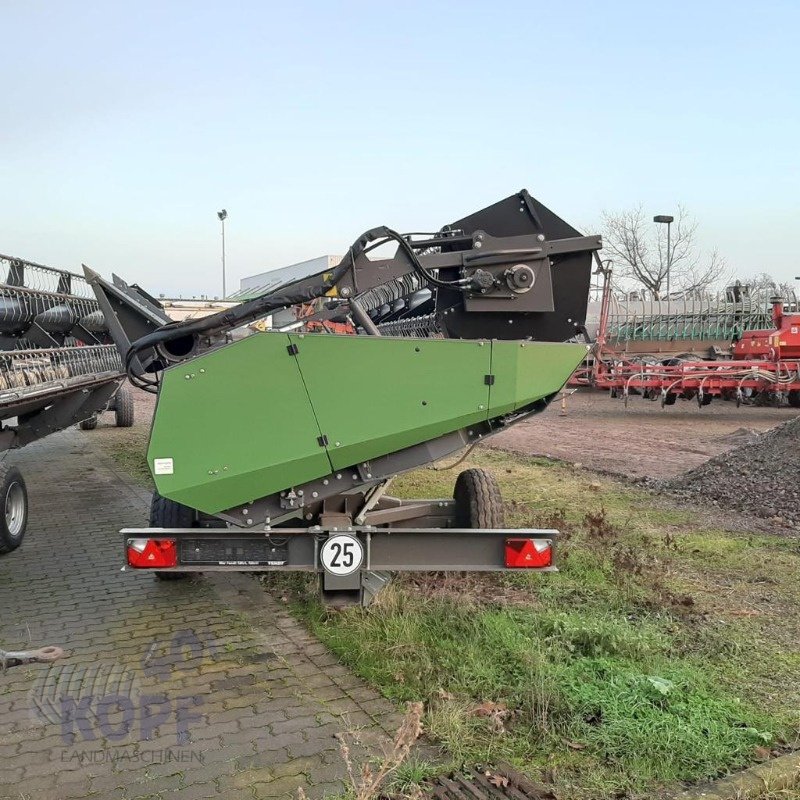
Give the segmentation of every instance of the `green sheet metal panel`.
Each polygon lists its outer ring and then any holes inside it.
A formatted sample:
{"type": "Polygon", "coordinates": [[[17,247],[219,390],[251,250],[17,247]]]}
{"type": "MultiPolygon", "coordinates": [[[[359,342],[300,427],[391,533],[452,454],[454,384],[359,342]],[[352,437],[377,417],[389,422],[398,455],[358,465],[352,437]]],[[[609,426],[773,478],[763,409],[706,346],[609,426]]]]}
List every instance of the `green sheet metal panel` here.
{"type": "Polygon", "coordinates": [[[580,344],[543,342],[492,341],[492,373],[495,379],[490,392],[490,412],[492,417],[509,413],[560,390],[574,370],[586,356],[587,347],[580,344]]]}
{"type": "Polygon", "coordinates": [[[215,513],[370,459],[512,411],[559,390],[587,351],[583,345],[342,336],[260,333],[178,365],[165,371],[147,457],[160,494],[207,513],[215,513]],[[298,347],[295,356],[286,351],[291,343],[298,347]],[[327,449],[317,439],[324,434],[327,438],[327,449]]]}
{"type": "Polygon", "coordinates": [[[325,450],[316,439],[320,434],[295,358],[288,353],[289,338],[283,333],[259,333],[171,368],[164,373],[148,451],[148,460],[159,494],[207,513],[214,513],[331,472],[331,467],[325,450]]]}
{"type": "Polygon", "coordinates": [[[488,412],[489,388],[486,381],[491,362],[491,343],[459,340],[337,336],[321,334],[294,334],[289,337],[298,347],[297,359],[322,433],[327,436],[329,457],[336,470],[422,442],[486,419],[488,412]]]}

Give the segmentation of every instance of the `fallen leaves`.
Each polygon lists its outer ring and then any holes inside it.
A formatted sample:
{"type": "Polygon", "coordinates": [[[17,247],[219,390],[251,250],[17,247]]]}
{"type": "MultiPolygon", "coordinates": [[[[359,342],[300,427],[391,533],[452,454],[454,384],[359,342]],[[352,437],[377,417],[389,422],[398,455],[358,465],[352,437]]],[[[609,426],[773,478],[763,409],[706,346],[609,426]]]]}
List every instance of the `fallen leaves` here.
{"type": "Polygon", "coordinates": [[[505,788],[509,786],[509,779],[505,776],[498,773],[493,774],[487,770],[484,774],[492,785],[499,788],[505,788]]]}
{"type": "Polygon", "coordinates": [[[511,713],[505,703],[499,703],[487,700],[472,709],[470,713],[478,717],[486,718],[489,722],[492,731],[496,733],[505,733],[505,721],[511,713]]]}

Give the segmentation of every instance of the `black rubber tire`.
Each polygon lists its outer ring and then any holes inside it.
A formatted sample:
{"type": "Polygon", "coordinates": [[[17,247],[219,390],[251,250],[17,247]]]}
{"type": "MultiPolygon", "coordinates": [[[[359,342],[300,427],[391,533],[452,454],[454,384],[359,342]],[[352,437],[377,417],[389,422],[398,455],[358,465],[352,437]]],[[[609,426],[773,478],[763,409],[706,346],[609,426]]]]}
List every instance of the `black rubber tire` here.
{"type": "Polygon", "coordinates": [[[98,414],[94,413],[89,417],[79,423],[80,430],[93,430],[97,427],[98,421],[98,414]]]}
{"type": "MultiPolygon", "coordinates": [[[[150,527],[178,528],[188,528],[195,527],[195,512],[190,508],[164,497],[154,492],[152,496],[149,521],[150,527]]],[[[171,572],[161,572],[154,570],[155,577],[160,580],[170,581],[186,579],[191,573],[171,572]]]]}
{"type": "Polygon", "coordinates": [[[0,554],[6,554],[16,549],[22,543],[26,530],[28,518],[28,497],[25,482],[18,468],[4,463],[0,467],[0,498],[2,498],[2,508],[0,508],[0,554]],[[16,513],[10,505],[16,508],[16,513]]]}
{"type": "Polygon", "coordinates": [[[674,405],[677,399],[677,395],[673,393],[668,393],[664,399],[664,405],[669,406],[674,405]]]}
{"type": "Polygon", "coordinates": [[[134,399],[131,389],[125,385],[121,385],[116,394],[114,400],[114,409],[116,426],[125,428],[133,426],[134,422],[134,399]]]}
{"type": "Polygon", "coordinates": [[[453,496],[455,500],[456,524],[458,528],[482,528],[495,529],[504,527],[504,509],[500,489],[493,475],[489,471],[473,468],[461,472],[456,480],[453,496]]]}
{"type": "Polygon", "coordinates": [[[796,390],[790,390],[788,394],[787,400],[789,405],[794,408],[800,408],[800,391],[796,390]]]}

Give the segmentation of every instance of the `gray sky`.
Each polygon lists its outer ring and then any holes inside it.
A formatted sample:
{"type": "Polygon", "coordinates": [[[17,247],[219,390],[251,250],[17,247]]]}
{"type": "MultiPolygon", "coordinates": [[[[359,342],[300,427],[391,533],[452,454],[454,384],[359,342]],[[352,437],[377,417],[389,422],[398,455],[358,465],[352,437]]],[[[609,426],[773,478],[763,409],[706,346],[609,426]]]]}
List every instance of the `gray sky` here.
{"type": "Polygon", "coordinates": [[[218,208],[227,207],[229,289],[244,275],[326,253],[341,253],[362,230],[384,223],[402,231],[436,228],[524,187],[573,224],[591,227],[603,211],[643,204],[647,213],[670,213],[682,202],[699,221],[701,244],[718,248],[736,273],[770,271],[782,280],[800,273],[793,234],[800,209],[798,2],[674,2],[669,4],[562,2],[315,3],[209,2],[0,2],[3,35],[0,146],[0,251],[75,270],[82,262],[172,296],[221,292],[218,208]]]}

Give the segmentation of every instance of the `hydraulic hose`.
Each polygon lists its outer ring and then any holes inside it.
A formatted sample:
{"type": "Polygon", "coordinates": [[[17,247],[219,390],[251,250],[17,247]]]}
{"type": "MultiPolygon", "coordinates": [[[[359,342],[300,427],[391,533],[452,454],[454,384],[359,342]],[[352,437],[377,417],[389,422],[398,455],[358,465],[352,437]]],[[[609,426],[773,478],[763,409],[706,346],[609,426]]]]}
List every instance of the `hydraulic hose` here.
{"type": "Polygon", "coordinates": [[[350,269],[355,269],[356,259],[365,252],[387,241],[395,241],[408,260],[414,272],[420,275],[428,284],[438,287],[452,288],[465,285],[469,279],[460,279],[456,281],[443,281],[432,274],[423,266],[409,241],[400,234],[384,225],[365,232],[350,247],[347,255],[328,277],[316,285],[292,291],[292,287],[308,279],[304,278],[234,307],[197,320],[170,323],[132,343],[126,355],[125,364],[127,374],[134,384],[147,391],[157,392],[158,381],[147,379],[132,369],[133,361],[142,351],[182,337],[196,337],[216,331],[231,330],[256,319],[263,317],[274,311],[319,298],[335,287],[350,269]]]}

